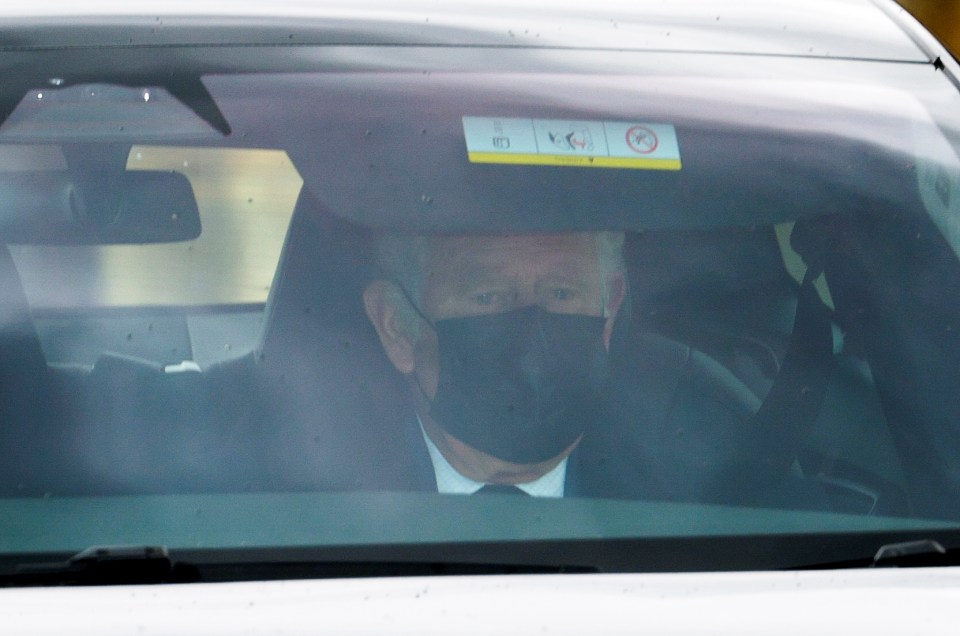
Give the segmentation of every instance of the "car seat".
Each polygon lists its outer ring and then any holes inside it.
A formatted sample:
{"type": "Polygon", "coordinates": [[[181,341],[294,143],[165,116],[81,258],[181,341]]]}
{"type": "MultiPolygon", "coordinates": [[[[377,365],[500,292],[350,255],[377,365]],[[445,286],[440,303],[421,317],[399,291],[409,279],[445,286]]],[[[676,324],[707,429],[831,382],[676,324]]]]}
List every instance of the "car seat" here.
{"type": "Polygon", "coordinates": [[[242,367],[259,397],[259,406],[255,424],[264,462],[263,481],[271,487],[287,490],[393,489],[414,480],[407,465],[397,460],[397,448],[409,444],[405,436],[410,427],[406,388],[383,352],[376,334],[365,315],[361,295],[372,271],[368,230],[336,218],[305,188],[296,205],[265,310],[264,327],[259,345],[250,356],[213,372],[213,376],[235,376],[242,367]]]}
{"type": "MultiPolygon", "coordinates": [[[[667,335],[705,352],[746,384],[764,405],[781,405],[754,417],[749,440],[725,441],[749,452],[737,460],[745,466],[741,478],[744,486],[755,483],[765,468],[751,465],[761,456],[772,452],[793,463],[793,470],[807,479],[818,481],[832,509],[871,514],[907,512],[903,490],[886,475],[897,473],[895,453],[877,395],[862,362],[844,352],[842,340],[825,332],[836,319],[833,312],[789,275],[784,264],[792,258],[813,262],[816,274],[823,261],[816,239],[825,233],[809,222],[787,227],[788,244],[779,244],[773,226],[760,226],[640,233],[628,244],[626,253],[635,295],[637,328],[667,335]],[[798,297],[809,296],[806,313],[821,314],[820,327],[799,320],[798,297]],[[790,342],[796,329],[820,332],[815,344],[805,335],[795,348],[790,342]],[[763,428],[782,432],[768,436],[766,451],[757,447],[755,437],[763,428]],[[792,347],[803,357],[802,362],[783,368],[792,347]],[[880,474],[869,474],[882,466],[880,474]]],[[[679,462],[716,461],[686,443],[670,440],[679,462]]],[[[697,434],[688,428],[685,435],[697,434]]]]}

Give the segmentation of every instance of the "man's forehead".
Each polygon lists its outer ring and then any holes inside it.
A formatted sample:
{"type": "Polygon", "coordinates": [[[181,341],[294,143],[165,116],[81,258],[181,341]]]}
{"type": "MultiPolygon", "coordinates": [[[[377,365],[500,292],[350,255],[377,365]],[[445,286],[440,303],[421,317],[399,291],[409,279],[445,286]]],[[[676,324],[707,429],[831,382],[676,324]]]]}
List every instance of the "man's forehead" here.
{"type": "Polygon", "coordinates": [[[596,253],[596,235],[589,233],[556,233],[552,234],[479,235],[438,236],[431,239],[429,253],[431,265],[438,266],[445,264],[472,265],[495,265],[501,263],[521,261],[541,261],[545,259],[565,259],[593,258],[596,253]]]}

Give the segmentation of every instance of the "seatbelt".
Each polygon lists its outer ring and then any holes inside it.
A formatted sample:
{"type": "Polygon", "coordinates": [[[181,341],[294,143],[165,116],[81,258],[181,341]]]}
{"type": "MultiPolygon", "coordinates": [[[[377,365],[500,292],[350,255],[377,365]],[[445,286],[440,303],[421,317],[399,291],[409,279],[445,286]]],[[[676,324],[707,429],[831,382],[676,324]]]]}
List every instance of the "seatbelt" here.
{"type": "Polygon", "coordinates": [[[777,473],[785,473],[796,459],[801,448],[810,435],[823,401],[834,367],[833,333],[829,310],[822,302],[813,283],[822,271],[809,266],[799,288],[795,319],[788,347],[779,372],[765,399],[751,421],[751,428],[756,434],[756,446],[752,449],[761,466],[777,473]]]}
{"type": "MultiPolygon", "coordinates": [[[[836,250],[827,241],[831,234],[820,227],[797,223],[790,237],[790,242],[807,267],[797,290],[797,302],[788,344],[766,396],[756,411],[735,435],[735,457],[726,462],[714,483],[717,490],[705,498],[728,502],[732,499],[728,493],[736,493],[735,500],[741,504],[754,497],[762,505],[770,492],[769,483],[787,475],[811,436],[835,367],[831,310],[823,303],[814,283],[823,271],[826,258],[836,250]]],[[[690,343],[689,334],[673,331],[678,340],[690,343]]],[[[669,322],[659,326],[671,334],[669,322]]],[[[618,335],[615,324],[614,339],[626,335],[625,331],[618,335]]],[[[620,350],[611,345],[611,353],[620,350]]]]}

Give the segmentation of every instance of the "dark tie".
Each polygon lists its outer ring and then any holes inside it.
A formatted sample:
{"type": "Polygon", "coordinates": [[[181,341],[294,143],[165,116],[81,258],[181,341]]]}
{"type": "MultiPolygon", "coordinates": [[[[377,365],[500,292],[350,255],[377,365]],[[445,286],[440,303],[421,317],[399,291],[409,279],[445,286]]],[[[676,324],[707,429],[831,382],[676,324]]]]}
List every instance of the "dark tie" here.
{"type": "Polygon", "coordinates": [[[486,484],[474,494],[498,494],[519,495],[530,496],[528,493],[514,485],[496,484],[486,484]]]}

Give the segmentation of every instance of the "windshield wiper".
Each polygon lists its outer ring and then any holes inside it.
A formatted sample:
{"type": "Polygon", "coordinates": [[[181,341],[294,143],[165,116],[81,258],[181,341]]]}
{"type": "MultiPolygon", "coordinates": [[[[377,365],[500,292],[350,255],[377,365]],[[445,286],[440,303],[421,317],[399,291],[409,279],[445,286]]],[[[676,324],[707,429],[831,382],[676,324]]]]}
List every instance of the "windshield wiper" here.
{"type": "MultiPolygon", "coordinates": [[[[65,561],[38,563],[20,563],[11,571],[0,573],[0,587],[158,584],[250,580],[348,578],[367,577],[589,573],[603,571],[602,567],[569,564],[517,563],[510,559],[504,562],[479,562],[469,555],[447,553],[443,558],[421,553],[398,554],[393,550],[388,558],[379,552],[369,553],[363,550],[321,555],[274,554],[271,558],[247,558],[239,554],[213,560],[200,556],[198,562],[174,560],[164,546],[102,546],[85,549],[65,561]]],[[[786,568],[793,570],[814,570],[897,567],[943,567],[960,565],[960,547],[948,549],[932,538],[911,541],[883,543],[875,552],[858,558],[805,564],[786,568]]]]}
{"type": "Polygon", "coordinates": [[[938,541],[927,539],[900,543],[888,544],[881,547],[874,557],[872,567],[936,567],[960,565],[960,549],[947,550],[938,541]]]}
{"type": "Polygon", "coordinates": [[[597,572],[596,568],[578,565],[477,562],[455,559],[422,559],[415,556],[409,560],[393,559],[384,560],[375,556],[346,555],[313,559],[292,559],[285,557],[264,560],[226,559],[197,563],[174,560],[164,546],[103,546],[88,548],[65,561],[48,563],[20,563],[12,573],[0,574],[0,587],[111,585],[153,584],[255,580],[311,579],[373,577],[532,574],[560,574],[597,572]]]}
{"type": "Polygon", "coordinates": [[[944,567],[960,565],[960,549],[956,548],[947,549],[937,541],[929,539],[922,539],[913,541],[884,544],[875,553],[872,557],[867,556],[862,558],[806,565],[792,569],[807,570],[848,569],[852,568],[921,567],[944,567]]]}
{"type": "Polygon", "coordinates": [[[188,564],[175,563],[170,557],[166,548],[162,546],[98,546],[83,550],[64,562],[50,563],[32,563],[20,564],[12,574],[0,575],[0,586],[108,585],[172,583],[197,581],[199,577],[196,568],[188,564]]]}

